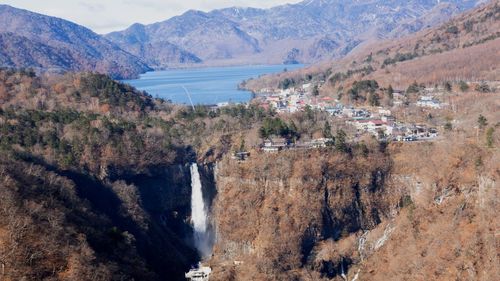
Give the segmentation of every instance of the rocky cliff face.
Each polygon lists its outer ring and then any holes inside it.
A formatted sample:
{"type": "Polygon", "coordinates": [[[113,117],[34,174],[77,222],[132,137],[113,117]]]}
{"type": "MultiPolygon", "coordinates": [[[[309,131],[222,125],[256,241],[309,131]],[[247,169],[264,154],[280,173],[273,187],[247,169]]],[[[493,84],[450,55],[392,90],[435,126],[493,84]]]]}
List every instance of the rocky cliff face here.
{"type": "Polygon", "coordinates": [[[498,163],[494,162],[498,155],[486,156],[478,148],[461,146],[449,149],[445,143],[436,145],[392,146],[384,153],[371,150],[368,156],[350,156],[325,152],[281,153],[277,155],[255,155],[245,162],[237,162],[227,159],[218,164],[217,184],[218,194],[214,204],[213,215],[216,222],[217,237],[211,264],[214,270],[213,280],[457,280],[494,280],[497,272],[498,252],[496,245],[495,227],[498,223],[493,213],[497,202],[498,163]],[[482,157],[480,173],[474,163],[474,157],[482,157]],[[439,157],[446,150],[447,156],[439,157]]]}
{"type": "MultiPolygon", "coordinates": [[[[346,154],[326,149],[275,154],[253,154],[247,161],[239,162],[225,157],[216,165],[208,163],[199,166],[205,200],[211,211],[211,221],[216,238],[212,257],[207,261],[214,271],[211,280],[493,280],[498,273],[497,220],[495,214],[498,203],[498,151],[485,151],[478,146],[462,143],[453,148],[447,143],[432,144],[394,145],[388,148],[372,146],[360,153],[346,154]]],[[[6,271],[1,275],[7,280],[40,279],[44,276],[54,276],[58,280],[91,280],[97,276],[107,281],[127,277],[143,280],[183,280],[183,273],[199,259],[192,245],[192,230],[190,224],[190,169],[191,156],[176,164],[152,168],[145,174],[121,174],[102,181],[74,171],[59,171],[49,165],[21,159],[0,159],[2,207],[0,211],[0,260],[6,271]]]]}
{"type": "Polygon", "coordinates": [[[216,267],[215,280],[262,280],[307,279],[309,274],[315,280],[322,278],[336,278],[350,271],[351,264],[359,262],[360,257],[356,254],[354,234],[373,229],[389,216],[391,208],[399,199],[397,194],[391,194],[386,185],[386,180],[390,172],[391,162],[381,154],[364,159],[351,159],[345,156],[334,154],[322,154],[317,152],[280,155],[271,159],[264,155],[245,163],[234,164],[227,160],[220,163],[217,170],[221,171],[217,177],[218,195],[215,204],[214,215],[217,225],[217,241],[212,262],[222,266],[216,267]],[[243,264],[234,267],[234,262],[243,264]]]}

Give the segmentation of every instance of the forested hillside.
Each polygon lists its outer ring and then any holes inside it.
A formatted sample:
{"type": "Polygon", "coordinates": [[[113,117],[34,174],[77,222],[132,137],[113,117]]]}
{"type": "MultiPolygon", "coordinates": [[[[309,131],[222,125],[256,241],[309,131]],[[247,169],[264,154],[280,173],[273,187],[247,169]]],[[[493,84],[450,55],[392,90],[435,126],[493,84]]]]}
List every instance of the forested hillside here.
{"type": "MultiPolygon", "coordinates": [[[[190,183],[189,166],[191,162],[211,163],[240,147],[242,138],[259,142],[257,131],[262,121],[275,114],[253,106],[248,108],[241,106],[212,111],[198,106],[195,111],[167,103],[99,74],[88,73],[38,76],[31,70],[0,70],[0,184],[3,201],[1,208],[0,233],[0,261],[3,267],[2,276],[5,280],[147,280],[182,280],[184,271],[197,261],[197,254],[190,242],[192,230],[189,225],[190,207],[190,183]]],[[[305,132],[315,129],[304,123],[305,132]]],[[[204,173],[207,182],[214,175],[204,173]]]]}
{"type": "Polygon", "coordinates": [[[435,28],[430,29],[400,39],[377,42],[360,49],[356,52],[340,60],[316,65],[300,70],[249,81],[245,86],[254,91],[268,87],[277,87],[285,81],[290,86],[311,83],[318,84],[322,93],[329,96],[347,98],[349,89],[353,87],[355,81],[376,81],[380,88],[385,89],[391,86],[395,89],[403,90],[415,82],[426,85],[438,85],[447,82],[457,84],[461,81],[472,81],[495,80],[499,77],[500,53],[499,45],[500,25],[500,3],[495,0],[488,4],[465,13],[435,28]]]}
{"type": "MultiPolygon", "coordinates": [[[[295,87],[311,101],[328,96],[332,104],[370,110],[395,124],[413,129],[432,127],[435,137],[411,142],[385,136],[381,130],[368,134],[353,126],[350,118],[318,109],[313,102],[294,112],[279,112],[255,99],[247,104],[186,107],[153,97],[106,75],[93,72],[39,73],[32,69],[0,68],[0,281],[185,280],[184,273],[202,259],[195,248],[191,206],[192,164],[199,168],[199,183],[210,226],[216,237],[211,254],[202,261],[213,270],[209,280],[299,280],[303,281],[420,280],[496,280],[499,275],[498,218],[500,167],[500,104],[499,93],[500,37],[500,2],[496,0],[441,25],[404,38],[385,41],[358,50],[341,60],[248,81],[245,86],[256,91],[268,88],[280,93],[295,87]],[[442,101],[439,108],[417,107],[417,100],[429,91],[442,101]]],[[[3,52],[15,51],[18,43],[31,54],[43,54],[73,64],[71,51],[53,52],[37,40],[25,40],[24,35],[0,34],[0,43],[10,47],[3,52]]],[[[261,9],[217,10],[229,18],[259,18],[261,9]]],[[[366,16],[366,8],[380,1],[356,1],[346,6],[366,16]]],[[[318,6],[340,1],[313,1],[297,4],[305,10],[318,12],[318,6]]],[[[59,37],[66,26],[58,20],[41,16],[59,37]]],[[[233,32],[228,35],[255,42],[224,21],[222,27],[233,32]]],[[[316,46],[325,50],[339,47],[329,40],[320,40],[316,46]]],[[[171,56],[184,55],[197,61],[192,55],[177,48],[171,56]]],[[[411,22],[398,32],[420,26],[420,22],[411,22]]],[[[420,1],[430,8],[437,1],[420,1]]],[[[205,13],[189,12],[206,19],[205,13]]],[[[360,29],[373,21],[360,22],[360,29]]],[[[274,38],[284,35],[277,29],[274,38]]],[[[290,5],[280,9],[292,9],[298,6],[290,5]]],[[[337,10],[324,10],[327,16],[337,10]]],[[[159,48],[147,55],[154,57],[159,48]]],[[[155,64],[167,63],[159,58],[155,64]]]]}
{"type": "Polygon", "coordinates": [[[0,5],[0,66],[18,68],[34,68],[38,70],[48,70],[52,72],[79,71],[95,71],[108,74],[115,78],[128,78],[135,77],[144,72],[152,69],[138,58],[124,51],[114,44],[103,38],[99,35],[84,27],[62,19],[47,16],[16,8],[6,5],[0,5]]]}
{"type": "Polygon", "coordinates": [[[10,280],[183,280],[183,274],[199,258],[191,242],[189,163],[199,162],[203,182],[211,195],[211,218],[218,232],[213,255],[207,262],[214,268],[213,280],[253,280],[256,276],[265,280],[340,280],[343,271],[346,276],[382,280],[387,274],[399,280],[421,274],[429,279],[440,277],[490,280],[495,275],[494,224],[495,185],[498,180],[498,102],[493,94],[467,94],[458,105],[462,109],[474,99],[476,106],[469,106],[468,112],[447,113],[457,120],[441,141],[434,143],[401,144],[380,142],[370,136],[356,140],[338,124],[328,125],[328,114],[311,110],[280,116],[254,105],[236,106],[213,110],[208,107],[184,108],[156,99],[102,75],[87,73],[58,76],[37,76],[31,71],[1,70],[0,75],[0,190],[3,201],[0,210],[0,258],[3,279],[10,280]],[[258,148],[264,138],[278,136],[297,141],[329,136],[335,140],[328,147],[284,152],[270,157],[258,148]],[[469,129],[479,114],[486,116],[485,127],[478,131],[469,129]],[[237,151],[250,151],[250,157],[242,162],[232,157],[237,151]],[[450,241],[435,254],[433,244],[450,241]],[[409,249],[405,246],[413,243],[426,250],[409,249]],[[440,272],[445,267],[454,269],[448,273],[440,272]]]}

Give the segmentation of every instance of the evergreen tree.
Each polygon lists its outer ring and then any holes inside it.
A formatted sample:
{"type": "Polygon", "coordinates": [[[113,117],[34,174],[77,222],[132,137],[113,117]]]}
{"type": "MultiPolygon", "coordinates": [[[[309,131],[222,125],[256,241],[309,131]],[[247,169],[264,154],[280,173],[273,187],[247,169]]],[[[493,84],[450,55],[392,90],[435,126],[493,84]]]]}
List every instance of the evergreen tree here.
{"type": "Polygon", "coordinates": [[[420,91],[420,87],[416,81],[415,81],[408,87],[406,92],[409,93],[418,93],[420,91]]]}
{"type": "Polygon", "coordinates": [[[335,139],[335,147],[338,151],[347,152],[348,150],[347,144],[346,141],[347,135],[342,129],[338,129],[337,132],[335,139]]]}
{"type": "Polygon", "coordinates": [[[323,136],[326,138],[332,138],[333,136],[331,131],[331,127],[328,121],[326,121],[324,125],[323,132],[323,136]]]}
{"type": "Polygon", "coordinates": [[[477,120],[479,128],[482,129],[488,125],[487,119],[482,115],[480,115],[477,120]]]}
{"type": "Polygon", "coordinates": [[[459,82],[459,87],[462,92],[467,92],[469,90],[469,86],[466,82],[462,81],[459,82]]]}
{"type": "Polygon", "coordinates": [[[312,96],[319,96],[319,89],[318,85],[315,85],[313,88],[312,94],[314,95],[312,96]]]}
{"type": "Polygon", "coordinates": [[[452,122],[448,122],[444,125],[444,129],[448,131],[451,131],[453,128],[452,124],[450,123],[452,122]]]}
{"type": "Polygon", "coordinates": [[[380,98],[377,93],[374,92],[369,95],[369,102],[371,106],[380,106],[380,98]]]}
{"type": "Polygon", "coordinates": [[[394,97],[394,90],[392,86],[393,85],[389,85],[389,87],[387,89],[387,94],[390,100],[392,100],[394,97]]]}
{"type": "Polygon", "coordinates": [[[494,143],[494,139],[493,137],[494,131],[495,131],[493,127],[491,127],[487,130],[486,135],[486,145],[490,148],[492,148],[494,143]]]}
{"type": "Polygon", "coordinates": [[[241,140],[241,141],[239,149],[239,152],[244,152],[246,150],[245,147],[245,141],[243,137],[241,140]]]}
{"type": "Polygon", "coordinates": [[[486,82],[481,82],[481,83],[477,85],[475,89],[476,89],[476,91],[483,93],[487,93],[491,92],[491,90],[489,86],[486,82]]]}
{"type": "Polygon", "coordinates": [[[452,87],[451,83],[447,81],[448,82],[445,82],[444,86],[446,91],[449,92],[450,92],[452,91],[452,87]]]}

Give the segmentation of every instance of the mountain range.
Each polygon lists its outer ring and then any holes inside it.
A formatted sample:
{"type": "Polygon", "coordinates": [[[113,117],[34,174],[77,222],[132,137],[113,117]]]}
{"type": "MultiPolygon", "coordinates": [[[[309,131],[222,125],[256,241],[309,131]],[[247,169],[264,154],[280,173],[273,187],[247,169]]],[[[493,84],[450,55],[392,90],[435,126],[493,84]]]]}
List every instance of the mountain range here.
{"type": "Polygon", "coordinates": [[[293,71],[262,76],[257,79],[250,79],[241,86],[254,92],[259,92],[266,88],[275,88],[282,84],[285,80],[294,84],[305,84],[314,83],[318,84],[320,93],[336,98],[358,81],[363,80],[372,80],[386,87],[390,85],[398,89],[403,89],[415,81],[428,85],[438,85],[451,81],[488,81],[497,80],[500,74],[498,67],[500,63],[500,0],[495,0],[459,15],[444,23],[438,25],[404,37],[377,41],[360,47],[342,58],[331,61],[327,61],[293,71]]]}
{"type": "Polygon", "coordinates": [[[432,0],[363,0],[353,1],[331,0],[309,0],[294,4],[289,4],[267,9],[233,7],[206,12],[192,10],[162,22],[146,25],[136,23],[125,30],[103,35],[99,35],[84,27],[68,21],[31,12],[0,4],[0,65],[6,67],[27,67],[56,71],[94,71],[109,74],[114,78],[131,78],[150,70],[177,66],[273,63],[310,63],[344,56],[361,44],[382,38],[393,38],[416,32],[427,27],[436,25],[459,13],[474,7],[485,0],[452,0],[448,1],[432,0]]]}
{"type": "Polygon", "coordinates": [[[123,31],[110,33],[105,37],[124,49],[142,58],[148,63],[156,65],[158,57],[151,56],[151,52],[156,53],[157,49],[168,47],[172,44],[196,56],[208,64],[241,63],[309,63],[345,55],[361,43],[373,39],[396,37],[415,32],[427,27],[441,23],[453,16],[473,7],[482,2],[475,0],[454,0],[450,1],[428,0],[403,1],[399,0],[364,0],[354,1],[332,0],[309,0],[294,4],[283,5],[268,9],[242,8],[235,7],[205,12],[191,10],[181,15],[162,22],[149,25],[136,24],[123,31]],[[136,51],[147,49],[151,46],[145,53],[136,51]]]}

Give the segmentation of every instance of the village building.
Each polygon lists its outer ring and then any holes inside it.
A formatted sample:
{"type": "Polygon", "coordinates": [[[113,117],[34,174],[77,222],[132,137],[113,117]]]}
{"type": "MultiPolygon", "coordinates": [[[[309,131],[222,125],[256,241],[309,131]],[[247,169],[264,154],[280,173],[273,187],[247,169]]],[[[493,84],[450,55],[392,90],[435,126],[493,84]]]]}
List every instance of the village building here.
{"type": "Polygon", "coordinates": [[[391,135],[393,132],[393,127],[392,123],[387,122],[380,119],[364,119],[362,120],[353,120],[348,123],[352,124],[355,127],[358,132],[366,132],[376,136],[376,137],[380,137],[381,135],[382,134],[386,136],[391,135]]]}
{"type": "Polygon", "coordinates": [[[396,125],[393,130],[392,134],[393,140],[398,141],[418,141],[431,140],[438,137],[438,131],[434,128],[429,128],[424,125],[396,125]]]}
{"type": "Polygon", "coordinates": [[[379,108],[378,113],[381,116],[391,116],[392,114],[391,110],[383,108],[379,108]]]}
{"type": "Polygon", "coordinates": [[[310,83],[306,83],[308,84],[303,84],[302,87],[303,90],[308,91],[310,89],[311,89],[312,84],[310,83]]]}
{"type": "Polygon", "coordinates": [[[332,144],[333,144],[333,139],[329,138],[318,138],[320,139],[315,139],[310,142],[309,145],[312,148],[324,148],[332,144]]]}
{"type": "Polygon", "coordinates": [[[232,157],[232,159],[240,161],[245,161],[250,155],[250,153],[245,151],[241,151],[239,152],[235,152],[232,157]]]}
{"type": "Polygon", "coordinates": [[[185,278],[191,281],[209,281],[209,277],[211,273],[211,268],[209,267],[202,266],[200,262],[198,268],[194,268],[189,271],[189,272],[185,274],[185,278]]]}
{"type": "Polygon", "coordinates": [[[280,151],[289,147],[290,143],[289,141],[283,138],[277,138],[275,139],[266,139],[264,142],[262,148],[261,146],[262,151],[267,152],[276,152],[280,151]]]}
{"type": "Polygon", "coordinates": [[[421,96],[419,101],[417,101],[417,106],[430,108],[437,109],[441,109],[443,105],[442,103],[433,97],[431,96],[421,96]]]}
{"type": "Polygon", "coordinates": [[[352,108],[344,108],[342,112],[343,114],[344,115],[350,118],[357,119],[371,118],[371,113],[365,109],[358,109],[354,108],[350,107],[352,108]]]}
{"type": "Polygon", "coordinates": [[[231,104],[228,102],[219,102],[218,104],[217,102],[217,107],[218,107],[220,108],[229,106],[231,104]]]}

